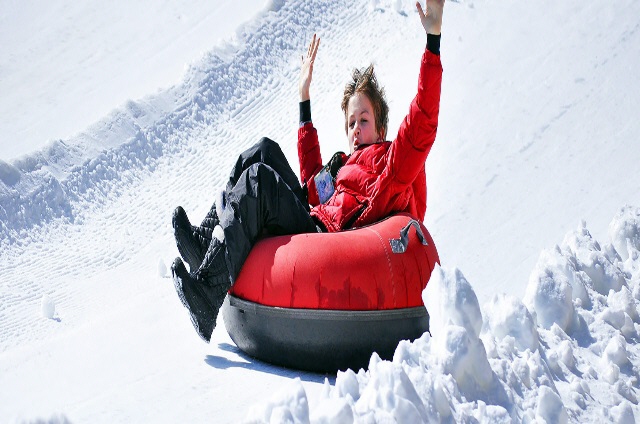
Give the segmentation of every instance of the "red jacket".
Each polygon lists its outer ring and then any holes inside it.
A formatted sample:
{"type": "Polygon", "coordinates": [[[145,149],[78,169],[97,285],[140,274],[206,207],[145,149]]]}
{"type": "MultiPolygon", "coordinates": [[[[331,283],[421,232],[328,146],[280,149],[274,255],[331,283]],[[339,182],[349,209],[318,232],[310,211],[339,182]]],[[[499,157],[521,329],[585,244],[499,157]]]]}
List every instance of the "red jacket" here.
{"type": "Polygon", "coordinates": [[[401,124],[395,141],[378,143],[360,147],[352,153],[337,175],[334,193],[324,204],[320,204],[313,177],[323,168],[317,133],[311,122],[306,123],[298,131],[298,151],[301,173],[301,181],[308,187],[309,201],[312,207],[311,214],[331,232],[362,226],[373,223],[393,213],[406,212],[423,221],[426,210],[426,186],[425,161],[435,140],[438,120],[442,75],[442,68],[439,56],[425,50],[422,59],[417,94],[410,106],[409,112],[401,124]]]}

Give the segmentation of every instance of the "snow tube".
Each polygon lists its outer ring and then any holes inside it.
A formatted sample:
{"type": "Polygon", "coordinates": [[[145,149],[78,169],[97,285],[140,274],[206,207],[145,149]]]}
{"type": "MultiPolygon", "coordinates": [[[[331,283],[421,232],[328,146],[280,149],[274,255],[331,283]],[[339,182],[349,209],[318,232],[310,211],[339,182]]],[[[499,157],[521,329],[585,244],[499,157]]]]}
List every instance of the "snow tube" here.
{"type": "Polygon", "coordinates": [[[384,359],[391,359],[399,341],[405,339],[414,340],[428,330],[428,315],[422,301],[421,295],[439,258],[431,236],[423,225],[409,215],[398,214],[372,225],[336,233],[315,233],[270,237],[261,240],[254,246],[231,290],[223,308],[223,318],[230,337],[241,350],[258,359],[285,367],[321,372],[333,372],[341,369],[366,367],[374,350],[384,359]]]}

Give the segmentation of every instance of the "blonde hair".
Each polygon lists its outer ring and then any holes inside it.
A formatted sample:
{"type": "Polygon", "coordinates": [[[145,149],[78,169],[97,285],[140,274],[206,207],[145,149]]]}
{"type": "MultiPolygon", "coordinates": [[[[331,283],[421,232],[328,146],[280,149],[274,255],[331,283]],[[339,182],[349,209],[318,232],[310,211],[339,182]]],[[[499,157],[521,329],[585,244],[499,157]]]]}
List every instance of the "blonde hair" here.
{"type": "Polygon", "coordinates": [[[389,110],[385,95],[384,89],[379,86],[374,71],[374,67],[372,63],[366,68],[354,69],[352,73],[352,80],[347,83],[345,87],[341,106],[345,116],[345,133],[348,130],[347,113],[348,104],[351,97],[357,93],[365,94],[372,103],[375,121],[376,130],[382,138],[386,137],[388,122],[388,116],[389,110]]]}

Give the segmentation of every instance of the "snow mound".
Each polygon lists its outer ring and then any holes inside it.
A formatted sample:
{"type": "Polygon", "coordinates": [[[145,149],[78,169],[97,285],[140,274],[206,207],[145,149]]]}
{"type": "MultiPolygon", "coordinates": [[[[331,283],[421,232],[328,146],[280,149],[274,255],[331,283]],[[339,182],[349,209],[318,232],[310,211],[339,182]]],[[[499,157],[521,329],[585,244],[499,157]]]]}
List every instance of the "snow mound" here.
{"type": "Polygon", "coordinates": [[[12,186],[19,182],[20,178],[20,171],[14,166],[0,159],[0,180],[7,186],[12,186]]]}
{"type": "Polygon", "coordinates": [[[253,408],[247,418],[247,422],[344,423],[373,422],[597,422],[604,419],[619,423],[634,422],[640,415],[638,408],[639,333],[640,279],[639,231],[640,209],[626,206],[615,216],[609,227],[611,243],[603,246],[591,236],[584,222],[566,235],[562,244],[542,253],[531,275],[524,300],[498,293],[481,309],[472,286],[458,268],[451,271],[437,266],[422,296],[430,315],[431,332],[412,342],[401,341],[391,362],[382,360],[374,352],[367,370],[338,372],[334,387],[326,381],[319,399],[309,402],[299,381],[292,388],[253,408]]]}
{"type": "Polygon", "coordinates": [[[248,414],[247,421],[252,422],[295,423],[309,423],[309,411],[306,393],[302,385],[300,378],[295,378],[293,382],[289,387],[285,387],[276,393],[264,407],[255,406],[249,410],[248,414]]]}
{"type": "Polygon", "coordinates": [[[624,261],[629,259],[636,260],[640,247],[640,211],[636,208],[630,206],[626,206],[620,210],[616,217],[609,226],[609,236],[616,251],[624,261]]]}
{"type": "Polygon", "coordinates": [[[41,310],[42,316],[49,319],[53,319],[55,315],[55,303],[49,296],[45,295],[43,295],[41,299],[41,310]]]}

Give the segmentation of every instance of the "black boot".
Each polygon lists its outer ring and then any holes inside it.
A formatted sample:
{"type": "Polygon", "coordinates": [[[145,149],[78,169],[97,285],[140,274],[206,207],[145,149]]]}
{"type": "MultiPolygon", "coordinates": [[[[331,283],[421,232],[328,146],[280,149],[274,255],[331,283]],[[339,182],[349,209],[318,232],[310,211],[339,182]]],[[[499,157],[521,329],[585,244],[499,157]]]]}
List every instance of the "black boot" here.
{"type": "Polygon", "coordinates": [[[174,211],[172,222],[174,230],[174,235],[179,252],[183,259],[186,260],[191,271],[197,270],[200,266],[213,236],[214,227],[219,224],[219,219],[216,212],[215,204],[214,204],[199,227],[191,225],[186,213],[182,207],[178,206],[174,211]]]}
{"type": "Polygon", "coordinates": [[[189,265],[191,271],[197,270],[201,264],[211,239],[205,241],[200,237],[196,235],[196,231],[197,227],[191,225],[186,213],[182,207],[178,206],[174,211],[172,221],[172,225],[174,229],[174,235],[179,253],[182,257],[189,265]]]}
{"type": "Polygon", "coordinates": [[[180,258],[176,258],[172,266],[175,287],[182,304],[189,310],[192,323],[201,338],[209,343],[212,332],[215,327],[218,314],[227,292],[231,285],[225,259],[225,244],[214,238],[200,268],[194,273],[189,274],[180,258]]]}

